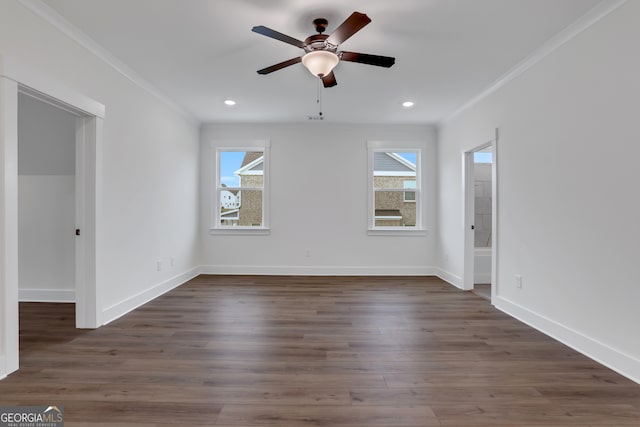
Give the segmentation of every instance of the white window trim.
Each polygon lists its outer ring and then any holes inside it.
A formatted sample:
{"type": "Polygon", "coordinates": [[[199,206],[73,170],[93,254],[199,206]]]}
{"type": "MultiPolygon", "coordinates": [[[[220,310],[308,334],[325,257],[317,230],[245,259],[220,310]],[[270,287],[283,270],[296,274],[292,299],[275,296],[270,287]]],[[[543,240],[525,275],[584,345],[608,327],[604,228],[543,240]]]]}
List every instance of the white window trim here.
{"type": "Polygon", "coordinates": [[[212,142],[210,146],[213,154],[213,159],[208,160],[213,163],[213,176],[208,181],[212,187],[208,193],[211,198],[210,207],[211,211],[210,218],[209,234],[222,235],[270,235],[270,185],[269,162],[270,140],[256,140],[254,141],[242,141],[234,143],[227,141],[212,142]],[[218,188],[221,188],[219,168],[220,166],[220,153],[227,151],[256,151],[258,150],[263,152],[263,186],[262,191],[263,193],[262,226],[227,226],[221,225],[221,220],[219,206],[218,188]]]}
{"type": "MultiPolygon", "coordinates": [[[[367,206],[368,212],[368,223],[367,234],[371,236],[427,236],[428,230],[424,228],[425,221],[423,217],[424,213],[422,202],[424,194],[422,189],[424,188],[422,168],[423,170],[423,163],[422,156],[424,152],[425,144],[422,142],[401,143],[386,141],[367,141],[368,163],[368,202],[367,206]],[[385,227],[375,226],[375,201],[374,178],[374,152],[416,152],[416,171],[415,175],[416,185],[416,225],[413,227],[385,227]]],[[[379,173],[375,173],[375,176],[383,176],[379,173]]],[[[391,188],[384,191],[396,191],[391,188]]],[[[404,192],[405,188],[396,190],[404,192]]]]}
{"type": "MultiPolygon", "coordinates": [[[[416,175],[412,172],[405,172],[401,171],[395,172],[388,172],[383,171],[379,172],[374,172],[374,176],[384,176],[405,177],[413,177],[416,175]]],[[[404,150],[407,151],[415,151],[415,149],[411,149],[413,150],[404,150]]]]}

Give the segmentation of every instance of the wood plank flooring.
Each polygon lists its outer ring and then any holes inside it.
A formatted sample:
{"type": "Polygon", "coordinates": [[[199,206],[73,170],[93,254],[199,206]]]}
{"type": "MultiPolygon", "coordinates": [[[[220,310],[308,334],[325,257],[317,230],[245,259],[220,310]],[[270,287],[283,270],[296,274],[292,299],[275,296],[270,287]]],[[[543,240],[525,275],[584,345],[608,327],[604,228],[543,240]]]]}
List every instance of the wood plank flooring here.
{"type": "Polygon", "coordinates": [[[66,426],[141,427],[175,426],[278,427],[309,426],[352,427],[497,426],[640,426],[640,386],[489,306],[488,302],[475,294],[462,292],[435,278],[415,277],[301,277],[201,276],[106,326],[94,331],[74,329],[73,304],[21,304],[21,369],[0,382],[0,405],[64,405],[66,426]]]}

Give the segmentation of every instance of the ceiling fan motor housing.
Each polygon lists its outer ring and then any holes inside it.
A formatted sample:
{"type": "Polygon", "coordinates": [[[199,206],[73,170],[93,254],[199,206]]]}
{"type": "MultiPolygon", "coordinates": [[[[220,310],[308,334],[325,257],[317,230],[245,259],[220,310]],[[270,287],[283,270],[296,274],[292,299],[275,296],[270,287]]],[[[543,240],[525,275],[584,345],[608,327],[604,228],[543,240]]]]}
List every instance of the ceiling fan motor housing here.
{"type": "Polygon", "coordinates": [[[330,36],[323,34],[314,34],[305,39],[305,44],[304,51],[308,52],[320,50],[324,50],[329,51],[335,53],[337,49],[337,46],[330,44],[325,40],[330,36]]]}

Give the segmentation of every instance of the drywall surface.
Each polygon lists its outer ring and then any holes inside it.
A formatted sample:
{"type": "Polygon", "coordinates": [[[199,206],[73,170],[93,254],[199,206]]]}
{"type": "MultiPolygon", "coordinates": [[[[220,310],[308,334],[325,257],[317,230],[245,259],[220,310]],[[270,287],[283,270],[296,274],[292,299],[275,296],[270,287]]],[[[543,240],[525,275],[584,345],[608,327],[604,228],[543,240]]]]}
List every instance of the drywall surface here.
{"type": "Polygon", "coordinates": [[[207,125],[201,130],[202,152],[202,208],[203,264],[212,272],[279,274],[431,274],[435,256],[434,226],[435,220],[436,137],[434,128],[425,126],[368,126],[311,123],[284,125],[207,125]],[[209,235],[213,189],[211,181],[215,146],[227,146],[253,140],[270,140],[271,228],[269,235],[209,235]],[[367,141],[387,141],[391,147],[403,147],[403,143],[418,142],[423,151],[423,204],[426,233],[420,236],[373,236],[367,234],[368,208],[367,202],[368,180],[368,162],[367,141]]]}
{"type": "Polygon", "coordinates": [[[71,175],[20,175],[18,179],[19,197],[19,287],[21,301],[75,301],[75,237],[74,233],[75,221],[75,177],[71,175]]]}
{"type": "Polygon", "coordinates": [[[493,139],[493,128],[499,128],[498,161],[498,237],[497,306],[556,337],[638,381],[640,377],[640,344],[634,326],[640,323],[638,273],[640,230],[637,166],[640,155],[640,129],[637,124],[640,93],[640,56],[634,54],[640,34],[640,2],[628,2],[551,53],[538,63],[491,95],[444,123],[439,130],[439,189],[438,210],[440,221],[438,240],[440,269],[451,277],[461,277],[463,270],[463,247],[461,177],[461,152],[493,139]],[[522,288],[516,287],[516,275],[522,275],[522,288]]]}

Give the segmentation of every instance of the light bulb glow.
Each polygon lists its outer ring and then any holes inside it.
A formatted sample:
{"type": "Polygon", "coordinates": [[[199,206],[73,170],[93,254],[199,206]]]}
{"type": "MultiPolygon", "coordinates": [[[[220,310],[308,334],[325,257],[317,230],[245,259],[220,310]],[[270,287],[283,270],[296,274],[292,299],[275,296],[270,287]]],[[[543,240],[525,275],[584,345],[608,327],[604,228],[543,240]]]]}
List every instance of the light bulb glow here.
{"type": "Polygon", "coordinates": [[[236,105],[236,101],[229,99],[228,99],[224,101],[224,104],[228,106],[232,106],[236,105]]]}
{"type": "Polygon", "coordinates": [[[415,105],[413,101],[406,101],[402,103],[402,106],[406,108],[410,108],[414,106],[415,105]]]}

